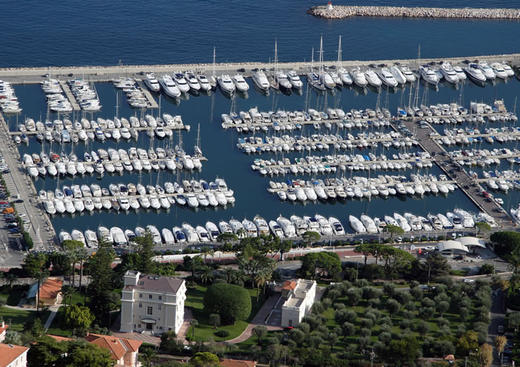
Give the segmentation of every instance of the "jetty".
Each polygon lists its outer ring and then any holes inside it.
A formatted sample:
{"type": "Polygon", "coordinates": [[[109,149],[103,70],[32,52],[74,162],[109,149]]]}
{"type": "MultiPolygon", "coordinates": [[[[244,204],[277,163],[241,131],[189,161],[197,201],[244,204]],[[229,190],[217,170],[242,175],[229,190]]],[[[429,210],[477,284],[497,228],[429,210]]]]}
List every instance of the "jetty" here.
{"type": "Polygon", "coordinates": [[[492,19],[515,20],[520,20],[520,9],[500,8],[447,8],[425,7],[407,7],[385,6],[334,6],[330,3],[327,5],[319,6],[315,6],[309,9],[307,13],[314,16],[326,19],[341,19],[353,17],[393,17],[416,18],[440,18],[463,19],[492,19]]]}
{"type": "MultiPolygon", "coordinates": [[[[404,125],[413,132],[423,150],[429,153],[435,163],[443,170],[450,180],[456,183],[465,194],[480,210],[494,218],[498,225],[508,227],[514,224],[511,217],[495,200],[490,200],[482,193],[485,191],[477,180],[464,170],[457,162],[452,159],[450,155],[437,141],[432,134],[437,132],[431,127],[426,129],[418,127],[415,121],[409,120],[402,120],[404,125]]],[[[394,121],[392,125],[398,132],[399,131],[394,121]]]]}

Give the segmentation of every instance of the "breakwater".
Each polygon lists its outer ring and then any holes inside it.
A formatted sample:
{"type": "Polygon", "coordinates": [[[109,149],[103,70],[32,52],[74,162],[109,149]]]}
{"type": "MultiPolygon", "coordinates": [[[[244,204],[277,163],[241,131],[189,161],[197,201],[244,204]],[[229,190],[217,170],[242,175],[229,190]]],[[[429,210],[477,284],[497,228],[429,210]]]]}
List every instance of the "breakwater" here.
{"type": "Polygon", "coordinates": [[[334,6],[330,4],[329,5],[315,6],[309,9],[306,13],[319,17],[329,19],[340,19],[357,16],[370,17],[398,17],[421,18],[445,18],[468,19],[497,19],[520,20],[520,9],[494,8],[442,8],[420,7],[405,7],[383,6],[334,6]]]}

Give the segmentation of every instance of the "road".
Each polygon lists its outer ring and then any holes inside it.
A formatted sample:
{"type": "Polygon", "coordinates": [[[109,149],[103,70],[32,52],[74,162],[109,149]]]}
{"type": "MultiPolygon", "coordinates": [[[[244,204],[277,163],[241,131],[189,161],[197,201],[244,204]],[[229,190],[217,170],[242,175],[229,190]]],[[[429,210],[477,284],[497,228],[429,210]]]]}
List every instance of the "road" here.
{"type": "Polygon", "coordinates": [[[493,365],[499,366],[500,362],[499,357],[496,351],[495,344],[495,338],[498,334],[498,329],[497,331],[499,325],[505,325],[505,315],[506,311],[505,294],[501,289],[498,289],[492,293],[492,304],[490,312],[490,322],[488,330],[488,334],[487,343],[493,346],[494,356],[493,365]]]}
{"type": "Polygon", "coordinates": [[[11,196],[10,201],[14,200],[18,196],[23,201],[14,204],[16,211],[27,223],[25,228],[30,234],[34,244],[34,249],[40,251],[50,250],[53,246],[55,236],[53,227],[46,213],[38,205],[37,194],[32,181],[23,168],[21,162],[19,153],[9,134],[8,128],[2,115],[0,113],[0,138],[4,143],[0,145],[0,152],[3,156],[10,170],[10,174],[2,174],[8,190],[11,196]]]}

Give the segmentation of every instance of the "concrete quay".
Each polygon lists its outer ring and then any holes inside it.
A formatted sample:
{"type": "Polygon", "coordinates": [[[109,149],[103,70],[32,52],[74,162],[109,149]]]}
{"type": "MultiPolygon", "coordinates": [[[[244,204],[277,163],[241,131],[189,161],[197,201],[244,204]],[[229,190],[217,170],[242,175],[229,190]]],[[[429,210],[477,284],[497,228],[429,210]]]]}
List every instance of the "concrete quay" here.
{"type": "Polygon", "coordinates": [[[61,87],[64,92],[74,111],[78,111],[81,109],[70,89],[68,84],[63,80],[59,81],[61,87]]]}
{"type": "Polygon", "coordinates": [[[9,133],[7,125],[1,113],[0,115],[0,137],[5,143],[0,145],[0,152],[3,156],[10,170],[10,174],[4,174],[3,176],[11,196],[11,201],[17,194],[22,201],[14,204],[17,213],[27,219],[30,222],[26,228],[33,240],[35,250],[45,250],[53,247],[55,236],[54,229],[47,214],[38,204],[38,196],[34,184],[23,168],[18,150],[13,141],[9,137],[9,133]]]}
{"type": "Polygon", "coordinates": [[[407,7],[385,6],[334,6],[330,4],[329,5],[315,6],[309,9],[307,13],[314,16],[327,19],[341,19],[358,16],[367,17],[394,17],[417,18],[444,18],[467,19],[493,19],[520,20],[520,9],[500,8],[445,8],[423,7],[407,7]]]}
{"type": "MultiPolygon", "coordinates": [[[[124,65],[102,66],[22,67],[0,68],[0,79],[16,84],[30,84],[39,83],[44,80],[50,75],[54,78],[67,80],[77,77],[81,77],[94,82],[108,82],[121,77],[131,77],[142,80],[144,73],[153,72],[159,75],[182,70],[191,70],[211,75],[214,70],[217,75],[225,73],[234,73],[239,70],[246,77],[251,75],[253,69],[274,69],[273,63],[251,61],[253,62],[219,63],[177,64],[149,65],[124,65]]],[[[510,54],[450,57],[430,58],[421,58],[420,63],[438,62],[447,61],[453,64],[460,64],[467,60],[479,60],[491,63],[496,61],[508,63],[512,65],[520,65],[520,53],[510,54]]],[[[351,60],[339,62],[333,61],[326,61],[322,63],[325,67],[334,66],[342,66],[346,68],[361,67],[366,67],[373,64],[385,64],[390,65],[396,63],[417,67],[418,59],[399,59],[389,60],[381,59],[379,60],[351,60]]],[[[278,69],[294,70],[301,75],[306,74],[312,66],[312,62],[278,62],[278,69]]],[[[314,67],[319,66],[315,62],[314,67]]]]}

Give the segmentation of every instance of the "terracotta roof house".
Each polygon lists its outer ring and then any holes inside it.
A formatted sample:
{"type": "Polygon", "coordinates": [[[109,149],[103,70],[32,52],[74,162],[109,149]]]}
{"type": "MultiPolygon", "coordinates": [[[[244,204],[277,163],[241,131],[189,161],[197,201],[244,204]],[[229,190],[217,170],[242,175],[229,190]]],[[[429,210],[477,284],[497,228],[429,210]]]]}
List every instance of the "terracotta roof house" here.
{"type": "MultiPolygon", "coordinates": [[[[50,306],[55,305],[61,303],[62,295],[61,290],[63,285],[63,281],[59,279],[55,278],[47,278],[40,286],[40,299],[42,304],[50,306]]],[[[28,300],[36,299],[38,295],[38,283],[34,283],[29,289],[27,295],[28,300]]]]}
{"type": "Polygon", "coordinates": [[[6,336],[6,332],[9,327],[3,320],[0,324],[0,343],[4,342],[6,336]]]}
{"type": "Polygon", "coordinates": [[[29,348],[22,346],[15,345],[9,344],[0,344],[0,367],[27,367],[27,353],[29,348]]]}
{"type": "Polygon", "coordinates": [[[256,361],[244,360],[224,359],[220,361],[220,366],[223,367],[255,367],[257,366],[256,361]]]}
{"type": "Polygon", "coordinates": [[[112,357],[116,362],[115,367],[138,367],[138,352],[142,342],[140,341],[130,339],[113,337],[113,336],[94,334],[88,334],[85,338],[86,341],[109,351],[112,357]]]}

